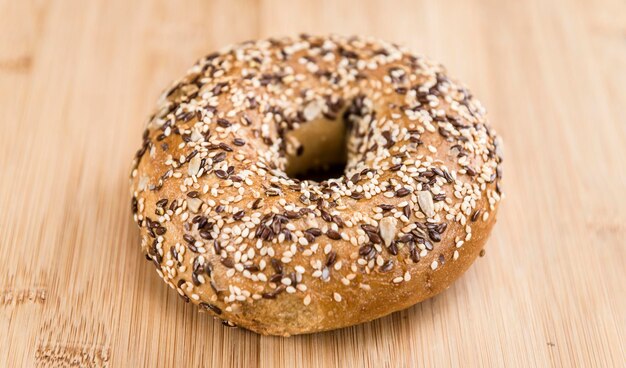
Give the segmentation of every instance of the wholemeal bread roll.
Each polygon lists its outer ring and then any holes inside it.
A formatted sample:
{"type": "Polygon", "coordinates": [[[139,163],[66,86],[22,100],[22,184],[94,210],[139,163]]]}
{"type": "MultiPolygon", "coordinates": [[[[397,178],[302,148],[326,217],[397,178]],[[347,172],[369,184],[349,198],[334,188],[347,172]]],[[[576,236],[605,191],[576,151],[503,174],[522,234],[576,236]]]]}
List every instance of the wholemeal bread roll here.
{"type": "Polygon", "coordinates": [[[387,42],[354,37],[315,37],[304,35],[297,38],[273,39],[242,43],[204,57],[163,95],[147,127],[132,169],[132,210],[141,232],[142,248],[165,282],[184,298],[224,321],[262,334],[285,336],[333,329],[362,323],[408,307],[444,290],[469,267],[483,247],[493,225],[500,197],[501,159],[497,136],[488,126],[483,108],[467,89],[448,77],[445,68],[387,42]]]}

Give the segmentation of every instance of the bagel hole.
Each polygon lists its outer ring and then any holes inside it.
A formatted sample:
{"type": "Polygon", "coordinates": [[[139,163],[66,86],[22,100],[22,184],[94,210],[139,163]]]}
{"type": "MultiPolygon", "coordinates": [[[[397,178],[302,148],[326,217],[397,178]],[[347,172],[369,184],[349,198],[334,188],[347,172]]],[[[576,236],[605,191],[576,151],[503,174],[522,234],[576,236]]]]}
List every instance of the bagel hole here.
{"type": "Polygon", "coordinates": [[[287,161],[285,171],[288,176],[300,180],[308,180],[318,182],[330,179],[339,178],[344,175],[347,161],[347,138],[346,125],[341,118],[333,120],[322,118],[317,118],[310,121],[303,123],[296,129],[286,133],[285,137],[287,146],[286,155],[287,161]]]}

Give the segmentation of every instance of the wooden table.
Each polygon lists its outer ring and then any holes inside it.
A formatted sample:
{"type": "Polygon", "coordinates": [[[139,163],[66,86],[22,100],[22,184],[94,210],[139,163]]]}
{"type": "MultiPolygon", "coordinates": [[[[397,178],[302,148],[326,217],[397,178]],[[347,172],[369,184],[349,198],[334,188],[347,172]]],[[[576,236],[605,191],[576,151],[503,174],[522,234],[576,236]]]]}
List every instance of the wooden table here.
{"type": "Polygon", "coordinates": [[[30,1],[0,0],[0,50],[0,363],[1,367],[49,365],[284,367],[529,366],[599,367],[626,366],[626,120],[623,109],[626,104],[626,3],[620,0],[572,1],[263,1],[172,1],[168,0],[30,1]],[[230,43],[260,37],[301,32],[367,34],[401,43],[446,64],[488,107],[492,123],[505,139],[505,198],[485,255],[456,284],[439,296],[407,310],[361,326],[316,335],[285,338],[264,337],[243,330],[226,328],[184,302],[165,286],[140,253],[138,233],[130,215],[128,175],[132,155],[139,146],[142,129],[160,91],[203,54],[230,43]]]}

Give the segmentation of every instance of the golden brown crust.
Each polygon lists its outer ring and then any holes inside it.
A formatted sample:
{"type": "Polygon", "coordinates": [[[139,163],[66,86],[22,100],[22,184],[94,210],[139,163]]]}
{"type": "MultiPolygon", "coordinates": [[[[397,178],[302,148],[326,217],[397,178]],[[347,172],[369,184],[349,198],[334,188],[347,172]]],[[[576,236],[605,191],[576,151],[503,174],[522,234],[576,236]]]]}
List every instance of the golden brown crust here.
{"type": "Polygon", "coordinates": [[[410,306],[445,289],[469,267],[484,245],[494,223],[500,194],[501,161],[496,134],[487,127],[482,107],[465,88],[447,77],[443,68],[394,45],[380,41],[357,38],[302,36],[298,38],[249,42],[203,58],[163,96],[145,132],[143,145],[137,154],[132,174],[133,214],[141,230],[143,250],[156,265],[160,276],[186,300],[193,302],[227,322],[264,334],[289,335],[321,331],[362,323],[410,306]],[[289,178],[285,173],[288,158],[301,143],[286,136],[307,123],[308,150],[325,127],[310,122],[323,116],[327,120],[342,118],[347,127],[347,162],[344,176],[318,183],[289,178]]]}

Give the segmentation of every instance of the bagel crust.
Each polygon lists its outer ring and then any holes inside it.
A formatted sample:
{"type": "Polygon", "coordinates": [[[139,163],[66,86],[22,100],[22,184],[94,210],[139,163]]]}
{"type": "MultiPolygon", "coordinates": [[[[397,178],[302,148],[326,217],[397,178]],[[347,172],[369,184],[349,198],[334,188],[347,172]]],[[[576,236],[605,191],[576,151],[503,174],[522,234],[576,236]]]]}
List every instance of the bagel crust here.
{"type": "Polygon", "coordinates": [[[501,158],[498,139],[487,123],[484,109],[466,88],[448,77],[445,69],[396,45],[378,40],[354,37],[300,35],[293,38],[271,39],[242,43],[204,57],[162,95],[144,133],[142,146],[135,156],[131,178],[133,216],[140,228],[142,249],[165,282],[187,300],[232,326],[236,325],[262,334],[286,336],[334,329],[369,321],[408,307],[437,294],[459,277],[481,252],[494,223],[500,198],[501,158]],[[286,172],[306,169],[313,159],[330,161],[339,157],[332,149],[345,150],[345,169],[340,177],[317,181],[299,180],[286,172]]]}

